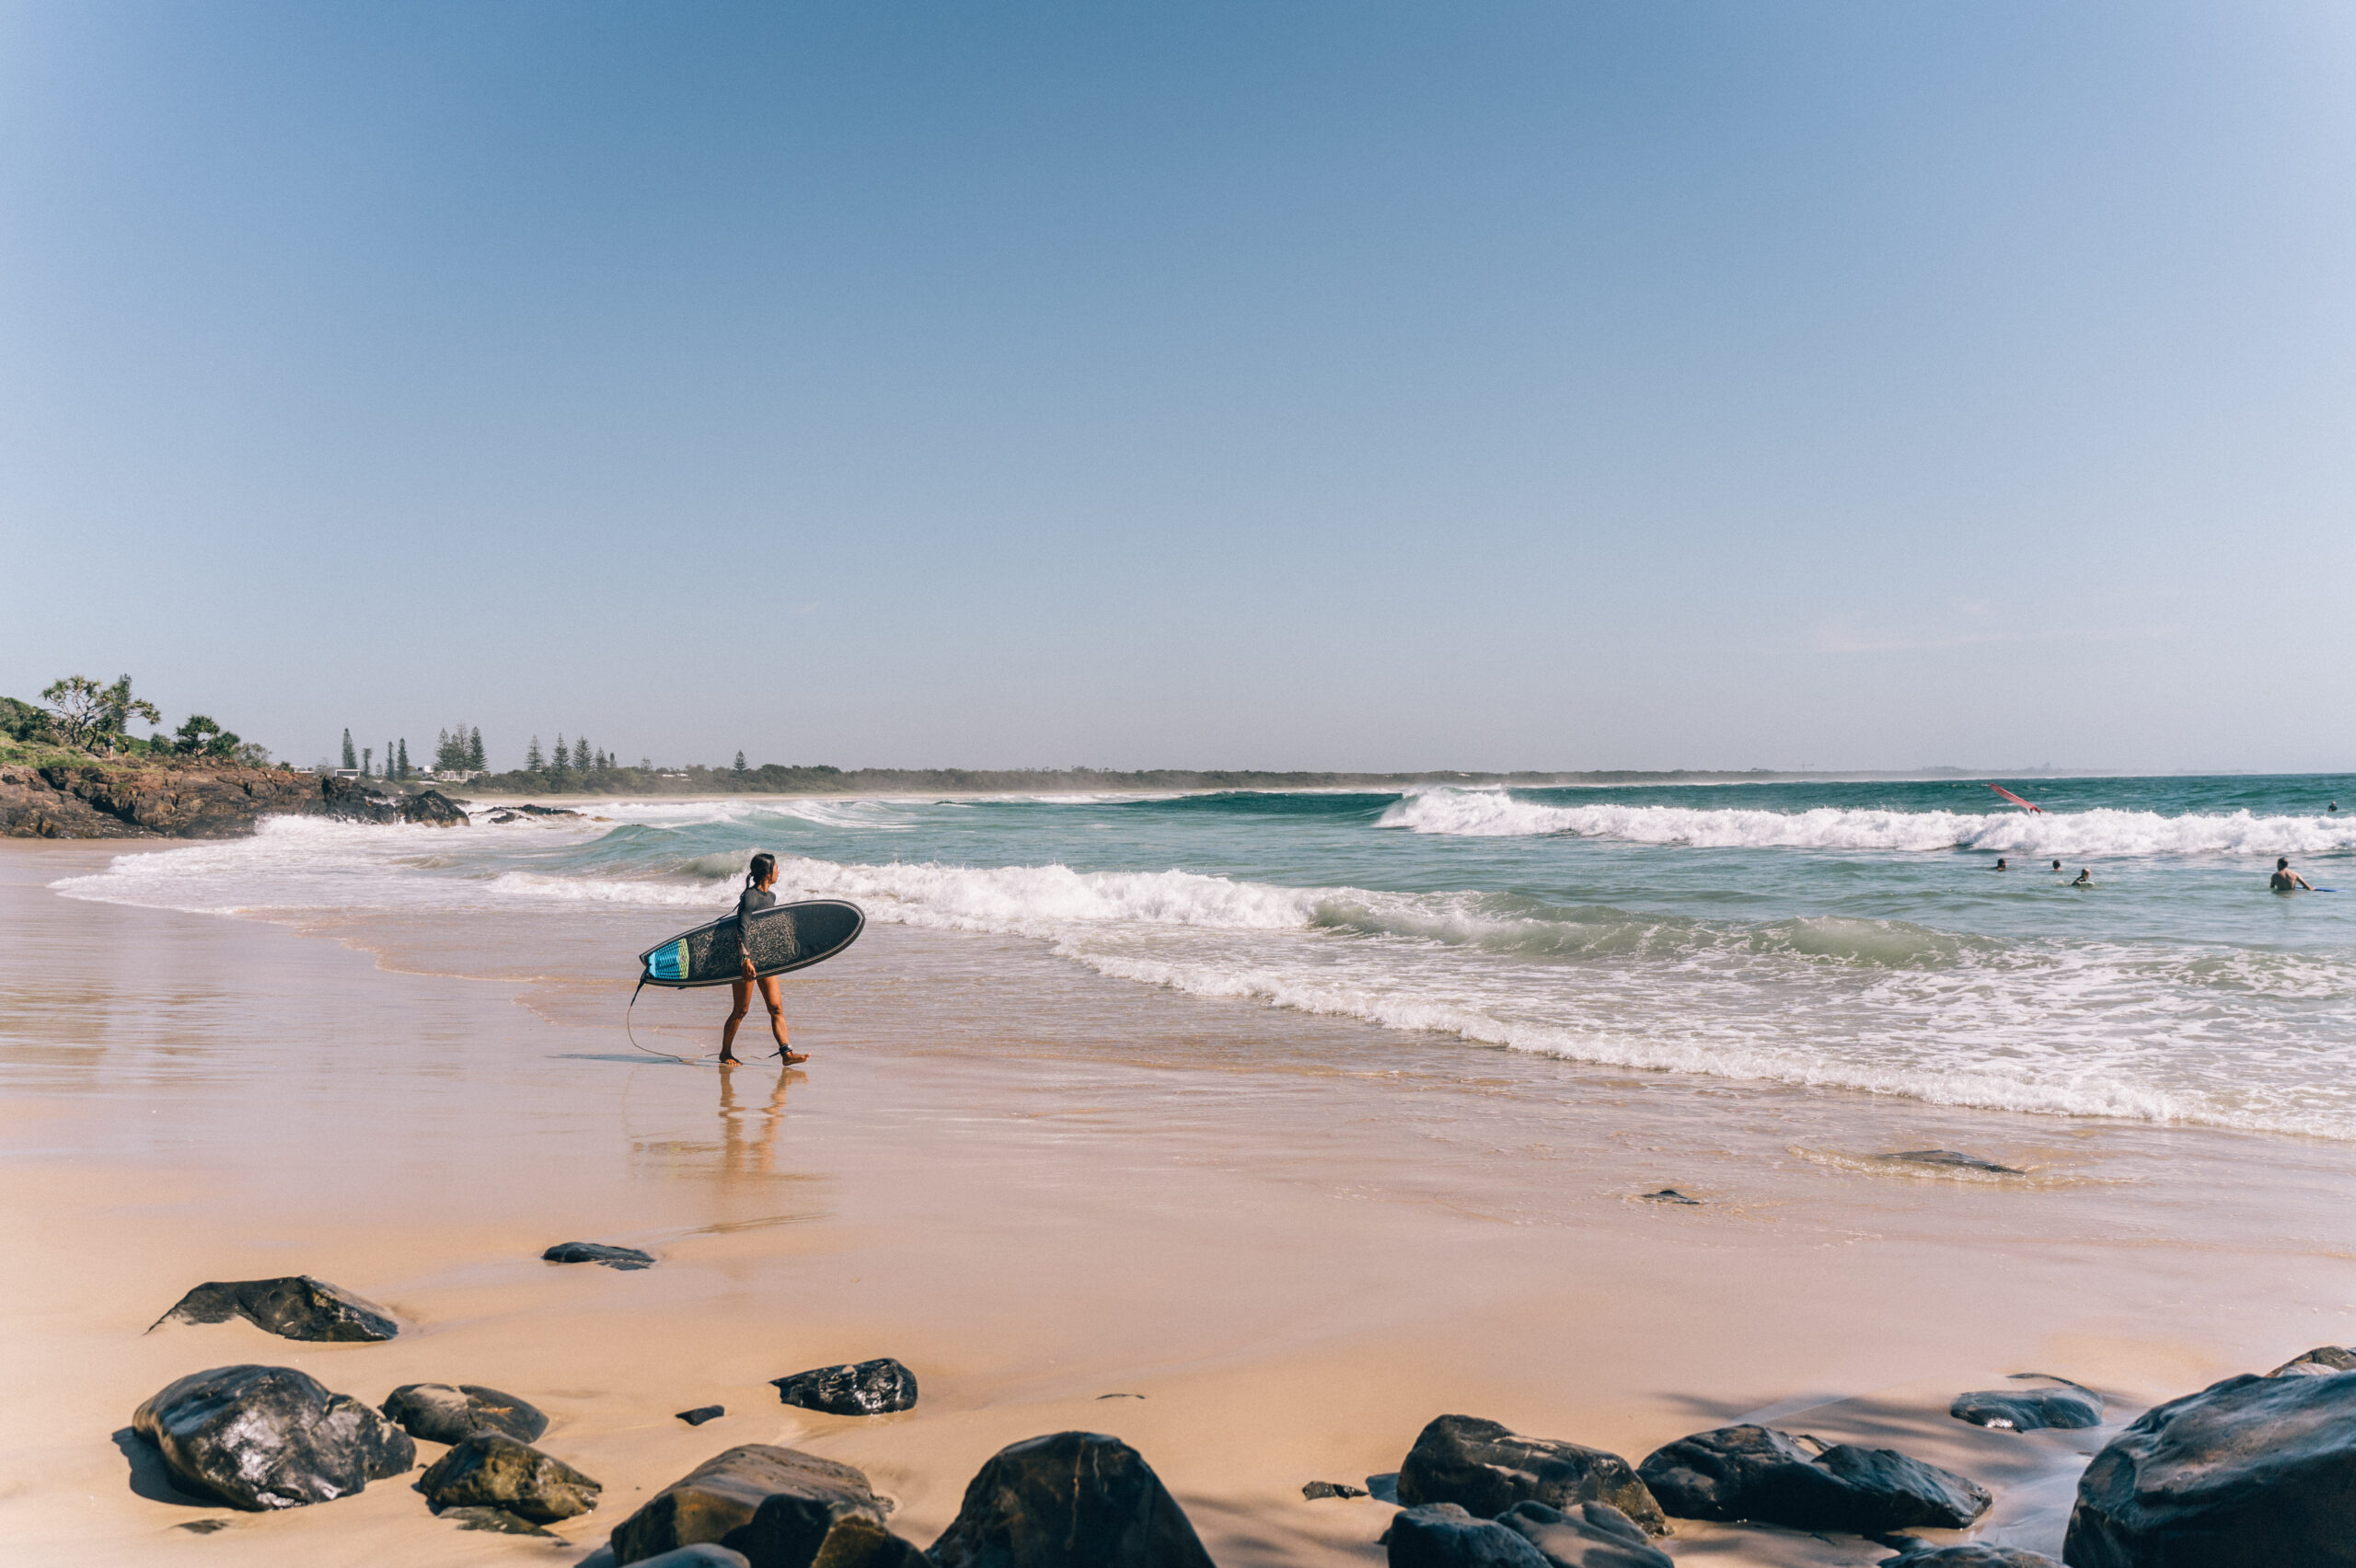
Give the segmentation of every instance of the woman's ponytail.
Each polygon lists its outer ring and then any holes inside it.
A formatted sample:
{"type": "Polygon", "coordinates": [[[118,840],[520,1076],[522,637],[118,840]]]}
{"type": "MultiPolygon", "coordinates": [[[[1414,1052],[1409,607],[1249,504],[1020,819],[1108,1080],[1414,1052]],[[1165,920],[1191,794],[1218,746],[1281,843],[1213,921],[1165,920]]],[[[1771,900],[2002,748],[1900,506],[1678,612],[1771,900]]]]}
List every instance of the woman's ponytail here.
{"type": "Polygon", "coordinates": [[[775,856],[766,851],[754,854],[748,868],[745,885],[748,889],[757,888],[775,870],[777,863],[775,856]]]}

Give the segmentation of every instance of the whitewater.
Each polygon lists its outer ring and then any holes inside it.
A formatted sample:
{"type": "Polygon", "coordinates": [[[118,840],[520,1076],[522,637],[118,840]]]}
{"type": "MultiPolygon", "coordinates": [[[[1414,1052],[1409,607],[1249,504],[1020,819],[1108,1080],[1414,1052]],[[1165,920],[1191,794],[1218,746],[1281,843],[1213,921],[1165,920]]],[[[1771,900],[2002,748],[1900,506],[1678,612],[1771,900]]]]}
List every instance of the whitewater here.
{"type": "Polygon", "coordinates": [[[57,884],[68,895],[236,916],[300,919],[316,911],[478,909],[560,920],[568,907],[644,910],[645,943],[723,910],[754,848],[781,856],[783,894],[851,897],[878,922],[1039,942],[1064,959],[1121,980],[1580,1063],[1900,1096],[1943,1104],[2356,1137],[2356,892],[2283,897],[2266,891],[2272,856],[2292,856],[2317,885],[2356,884],[2355,779],[2041,780],[2037,814],[2003,804],[1978,781],[1404,793],[594,802],[582,816],[445,830],[277,819],[253,838],[123,856],[104,871],[57,884]]]}

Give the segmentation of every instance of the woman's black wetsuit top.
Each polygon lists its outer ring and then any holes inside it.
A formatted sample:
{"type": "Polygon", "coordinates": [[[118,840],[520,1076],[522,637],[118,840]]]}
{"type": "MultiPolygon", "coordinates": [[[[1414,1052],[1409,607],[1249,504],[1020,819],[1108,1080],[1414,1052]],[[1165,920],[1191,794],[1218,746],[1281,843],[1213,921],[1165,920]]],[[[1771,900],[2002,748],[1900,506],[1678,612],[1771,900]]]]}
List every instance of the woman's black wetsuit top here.
{"type": "Polygon", "coordinates": [[[746,919],[755,913],[773,906],[778,903],[774,893],[756,887],[747,886],[740,896],[737,918],[737,935],[740,965],[745,954],[745,935],[746,919]]]}

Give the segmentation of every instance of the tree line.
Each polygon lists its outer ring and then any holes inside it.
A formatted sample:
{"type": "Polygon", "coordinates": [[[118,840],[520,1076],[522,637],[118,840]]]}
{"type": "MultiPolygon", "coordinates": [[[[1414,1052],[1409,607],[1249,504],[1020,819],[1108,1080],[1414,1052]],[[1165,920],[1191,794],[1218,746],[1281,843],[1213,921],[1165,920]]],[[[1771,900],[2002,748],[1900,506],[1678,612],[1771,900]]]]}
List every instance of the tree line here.
{"type": "Polygon", "coordinates": [[[0,737],[21,745],[55,747],[109,758],[129,756],[217,760],[259,767],[270,765],[270,752],[258,744],[246,742],[208,715],[192,713],[168,735],[158,729],[144,739],[129,732],[134,720],[160,728],[164,721],[162,711],[152,702],[134,694],[133,679],[127,673],[110,685],[82,674],[64,676],[40,692],[40,705],[0,697],[0,737]]]}

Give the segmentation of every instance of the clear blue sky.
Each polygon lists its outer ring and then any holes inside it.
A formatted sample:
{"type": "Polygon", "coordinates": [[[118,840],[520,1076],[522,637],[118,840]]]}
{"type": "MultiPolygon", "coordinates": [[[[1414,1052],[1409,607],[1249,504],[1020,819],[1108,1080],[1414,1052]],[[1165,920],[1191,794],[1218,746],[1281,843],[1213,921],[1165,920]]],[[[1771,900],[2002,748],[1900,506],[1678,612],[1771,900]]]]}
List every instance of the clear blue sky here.
{"type": "Polygon", "coordinates": [[[297,761],[468,720],[512,765],[529,734],[581,732],[629,757],[870,764],[1334,767],[2020,766],[2297,769],[2356,767],[2350,605],[2356,546],[2356,12],[2326,5],[1725,3],[1253,4],[55,4],[0,5],[0,690],[130,670],[174,719],[199,708],[297,761]]]}

